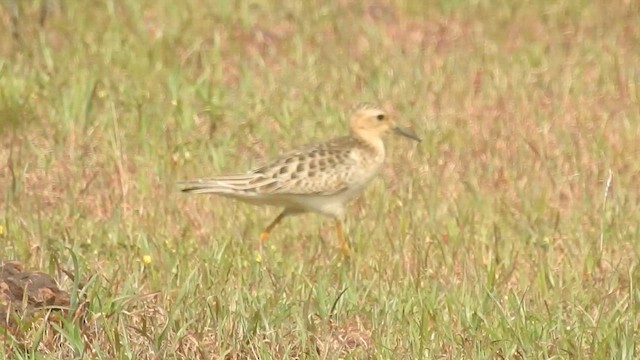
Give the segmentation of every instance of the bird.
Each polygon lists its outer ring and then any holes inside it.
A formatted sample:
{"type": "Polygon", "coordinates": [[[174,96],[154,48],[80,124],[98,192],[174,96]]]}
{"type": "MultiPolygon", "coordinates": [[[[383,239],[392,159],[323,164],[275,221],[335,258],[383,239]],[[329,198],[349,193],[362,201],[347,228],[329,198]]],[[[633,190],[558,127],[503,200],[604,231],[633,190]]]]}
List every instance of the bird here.
{"type": "Polygon", "coordinates": [[[278,206],[283,209],[276,218],[267,225],[260,235],[260,250],[269,237],[273,229],[286,217],[304,213],[318,213],[334,219],[338,241],[344,255],[350,257],[350,248],[344,236],[343,227],[346,205],[360,194],[380,171],[386,156],[383,138],[385,134],[392,132],[419,142],[421,141],[414,131],[397,125],[395,120],[386,112],[375,106],[365,105],[357,108],[349,118],[349,134],[322,142],[310,144],[285,153],[261,166],[257,166],[244,174],[224,175],[210,178],[182,181],[178,183],[182,192],[197,194],[214,194],[256,205],[278,206]]]}

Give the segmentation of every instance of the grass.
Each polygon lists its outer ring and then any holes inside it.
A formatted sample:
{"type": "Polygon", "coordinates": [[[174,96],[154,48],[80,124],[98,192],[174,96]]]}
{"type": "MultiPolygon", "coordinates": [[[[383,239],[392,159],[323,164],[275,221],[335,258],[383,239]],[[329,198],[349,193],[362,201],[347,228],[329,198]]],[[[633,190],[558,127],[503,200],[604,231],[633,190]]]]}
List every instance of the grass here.
{"type": "MultiPolygon", "coordinates": [[[[640,172],[640,9],[636,2],[544,1],[307,1],[285,4],[265,0],[215,3],[198,0],[180,2],[158,1],[54,2],[43,26],[38,21],[40,1],[20,2],[19,36],[0,36],[0,214],[2,255],[55,274],[67,290],[74,284],[56,269],[69,268],[86,284],[74,303],[87,309],[84,322],[69,317],[50,325],[38,321],[17,337],[5,336],[0,356],[19,359],[70,358],[138,359],[219,358],[267,358],[634,359],[640,355],[639,289],[640,217],[638,183],[640,172]],[[311,214],[287,220],[274,232],[265,256],[256,262],[257,234],[279,210],[255,208],[216,197],[190,197],[176,192],[175,180],[246,170],[257,162],[294,146],[346,132],[345,118],[353,105],[365,101],[392,107],[402,123],[413,126],[425,139],[418,146],[394,137],[387,140],[390,156],[383,174],[349,210],[346,228],[355,253],[349,262],[340,256],[332,222],[311,214]]],[[[11,15],[1,12],[2,27],[11,28],[11,15]]]]}

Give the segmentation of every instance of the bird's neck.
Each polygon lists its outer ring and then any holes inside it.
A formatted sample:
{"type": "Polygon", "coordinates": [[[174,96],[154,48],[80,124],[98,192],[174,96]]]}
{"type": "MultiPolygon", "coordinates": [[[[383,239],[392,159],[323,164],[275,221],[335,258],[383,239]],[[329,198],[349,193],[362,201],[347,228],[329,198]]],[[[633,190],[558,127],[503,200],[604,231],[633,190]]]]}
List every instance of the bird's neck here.
{"type": "Polygon", "coordinates": [[[383,141],[381,137],[377,136],[372,136],[366,133],[360,133],[352,132],[353,137],[364,150],[371,153],[377,157],[384,158],[385,154],[385,149],[383,141]]]}

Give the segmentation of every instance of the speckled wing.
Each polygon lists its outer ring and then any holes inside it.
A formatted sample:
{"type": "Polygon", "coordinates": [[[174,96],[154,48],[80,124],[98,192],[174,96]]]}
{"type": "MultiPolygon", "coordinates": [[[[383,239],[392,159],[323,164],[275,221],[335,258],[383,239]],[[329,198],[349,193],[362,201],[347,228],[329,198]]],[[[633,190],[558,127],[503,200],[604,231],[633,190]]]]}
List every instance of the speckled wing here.
{"type": "Polygon", "coordinates": [[[311,145],[301,149],[292,151],[281,156],[267,164],[251,170],[250,174],[258,176],[251,181],[255,187],[255,192],[264,194],[321,195],[331,195],[339,193],[347,189],[354,172],[355,162],[351,156],[351,152],[354,147],[353,140],[348,137],[344,137],[331,140],[323,143],[311,145]]]}

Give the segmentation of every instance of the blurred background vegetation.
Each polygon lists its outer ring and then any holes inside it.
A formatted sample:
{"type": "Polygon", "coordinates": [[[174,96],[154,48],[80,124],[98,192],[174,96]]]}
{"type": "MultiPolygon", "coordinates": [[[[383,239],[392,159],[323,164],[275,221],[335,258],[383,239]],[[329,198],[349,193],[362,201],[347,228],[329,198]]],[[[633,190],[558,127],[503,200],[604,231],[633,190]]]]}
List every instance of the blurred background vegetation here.
{"type": "Polygon", "coordinates": [[[86,312],[81,321],[70,315],[57,322],[35,321],[4,337],[1,355],[27,359],[54,358],[296,358],[571,358],[630,359],[638,357],[640,193],[640,3],[636,1],[487,1],[350,0],[281,2],[273,1],[34,1],[5,0],[0,16],[0,255],[52,273],[73,294],[72,305],[86,312]],[[246,170],[251,165],[295,146],[344,133],[350,108],[365,101],[391,108],[400,123],[413,127],[425,139],[419,146],[388,138],[389,161],[381,177],[348,211],[347,231],[355,253],[350,261],[340,256],[331,221],[312,215],[288,219],[269,241],[271,246],[259,262],[255,255],[259,231],[279,210],[256,208],[215,197],[188,197],[176,192],[175,180],[246,170]],[[71,268],[75,283],[59,271],[71,268]]]}

